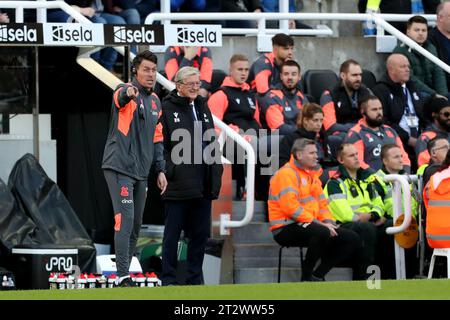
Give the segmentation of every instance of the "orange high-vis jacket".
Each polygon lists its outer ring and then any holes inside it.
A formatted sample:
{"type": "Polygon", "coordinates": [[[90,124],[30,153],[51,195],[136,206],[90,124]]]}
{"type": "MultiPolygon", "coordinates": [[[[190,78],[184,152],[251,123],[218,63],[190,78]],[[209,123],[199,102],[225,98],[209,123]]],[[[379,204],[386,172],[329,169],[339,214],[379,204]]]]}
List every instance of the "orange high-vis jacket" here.
{"type": "Polygon", "coordinates": [[[433,175],[424,190],[423,196],[426,209],[427,209],[426,224],[426,235],[428,243],[432,248],[450,248],[450,167],[433,175]]]}
{"type": "Polygon", "coordinates": [[[292,155],[290,161],[275,173],[270,182],[269,196],[268,205],[269,213],[270,231],[280,228],[293,223],[310,223],[314,220],[324,221],[325,220],[334,220],[331,213],[328,208],[328,201],[324,194],[319,177],[322,171],[319,166],[317,170],[308,170],[303,168],[292,155]]]}

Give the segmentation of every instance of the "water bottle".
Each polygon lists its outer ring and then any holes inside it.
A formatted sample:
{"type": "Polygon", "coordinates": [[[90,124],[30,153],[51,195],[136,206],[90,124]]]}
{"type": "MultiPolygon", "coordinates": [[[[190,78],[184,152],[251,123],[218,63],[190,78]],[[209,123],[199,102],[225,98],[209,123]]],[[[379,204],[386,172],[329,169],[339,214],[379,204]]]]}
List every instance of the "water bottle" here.
{"type": "MultiPolygon", "coordinates": [[[[376,34],[376,26],[373,20],[367,20],[363,22],[363,32],[364,36],[375,36],[376,34]]],[[[365,10],[367,14],[371,14],[376,12],[376,10],[370,9],[369,8],[365,10]]]]}
{"type": "Polygon", "coordinates": [[[411,0],[411,13],[416,14],[424,14],[424,10],[422,0],[411,0]]]}

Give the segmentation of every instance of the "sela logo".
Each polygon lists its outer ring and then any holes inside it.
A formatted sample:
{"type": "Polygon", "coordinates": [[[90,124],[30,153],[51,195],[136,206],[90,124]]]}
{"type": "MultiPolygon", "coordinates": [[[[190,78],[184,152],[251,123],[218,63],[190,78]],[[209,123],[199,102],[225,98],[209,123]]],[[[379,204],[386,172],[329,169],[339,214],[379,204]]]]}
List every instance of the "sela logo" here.
{"type": "Polygon", "coordinates": [[[122,198],[121,203],[126,204],[132,204],[133,202],[133,200],[129,199],[123,199],[122,198]]]}
{"type": "Polygon", "coordinates": [[[217,31],[208,31],[207,27],[202,30],[191,30],[187,27],[177,27],[177,39],[179,43],[206,43],[204,42],[212,43],[216,43],[218,38],[217,31]]]}
{"type": "Polygon", "coordinates": [[[52,40],[56,42],[69,42],[73,41],[78,42],[91,42],[93,39],[93,34],[92,30],[87,29],[81,25],[77,28],[67,28],[61,24],[57,26],[52,26],[52,40]]]}
{"type": "Polygon", "coordinates": [[[31,43],[38,43],[38,31],[37,29],[27,25],[11,24],[13,25],[0,25],[0,42],[31,43]]]}
{"type": "Polygon", "coordinates": [[[49,261],[45,266],[46,270],[49,271],[53,271],[56,267],[57,271],[61,271],[63,270],[68,271],[72,270],[73,262],[73,258],[71,257],[51,257],[49,261]]]}
{"type": "Polygon", "coordinates": [[[155,42],[155,31],[147,29],[144,25],[139,29],[132,29],[125,26],[114,26],[113,28],[114,40],[112,40],[116,43],[124,43],[149,44],[155,42]]]}

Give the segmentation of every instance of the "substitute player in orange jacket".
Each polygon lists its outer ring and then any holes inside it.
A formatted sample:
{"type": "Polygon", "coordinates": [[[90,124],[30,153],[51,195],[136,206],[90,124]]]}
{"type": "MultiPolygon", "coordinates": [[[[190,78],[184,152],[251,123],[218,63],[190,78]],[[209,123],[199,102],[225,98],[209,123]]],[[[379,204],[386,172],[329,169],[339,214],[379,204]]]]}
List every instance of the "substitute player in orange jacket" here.
{"type": "Polygon", "coordinates": [[[256,90],[257,93],[262,95],[267,93],[272,88],[277,86],[280,82],[280,66],[285,61],[294,59],[294,40],[291,36],[281,33],[272,37],[272,51],[261,56],[252,64],[247,82],[251,85],[251,88],[256,90]]]}
{"type": "Polygon", "coordinates": [[[317,148],[314,141],[309,139],[299,139],[294,142],[290,161],[277,171],[271,180],[268,203],[270,227],[276,242],[283,246],[292,246],[309,247],[302,268],[302,281],[323,281],[325,276],[334,266],[350,257],[360,245],[359,236],[353,231],[340,228],[335,222],[328,208],[328,202],[323,192],[319,178],[322,171],[318,165],[317,148]],[[316,262],[321,259],[320,265],[314,269],[316,262]]]}
{"type": "Polygon", "coordinates": [[[213,64],[210,50],[206,47],[194,47],[172,46],[167,48],[164,56],[165,66],[165,72],[168,79],[172,80],[179,69],[186,66],[194,67],[200,70],[201,87],[199,93],[202,97],[207,97],[211,88],[211,84],[213,68],[213,64]]]}
{"type": "Polygon", "coordinates": [[[383,124],[383,109],[380,101],[377,96],[369,95],[360,100],[359,109],[363,117],[355,126],[351,128],[346,137],[343,143],[351,143],[356,147],[361,168],[366,169],[370,168],[371,171],[375,172],[382,168],[382,161],[380,156],[381,152],[381,147],[386,144],[391,143],[398,145],[401,149],[402,153],[404,167],[405,171],[410,172],[411,168],[411,163],[407,153],[405,151],[401,140],[395,130],[388,126],[383,124]]]}
{"type": "Polygon", "coordinates": [[[301,79],[301,71],[300,66],[295,60],[289,60],[282,63],[280,70],[281,88],[270,90],[268,94],[258,100],[258,104],[261,110],[260,120],[263,127],[273,130],[279,130],[279,135],[286,135],[294,132],[297,128],[297,117],[308,100],[297,86],[297,84],[301,79]]]}

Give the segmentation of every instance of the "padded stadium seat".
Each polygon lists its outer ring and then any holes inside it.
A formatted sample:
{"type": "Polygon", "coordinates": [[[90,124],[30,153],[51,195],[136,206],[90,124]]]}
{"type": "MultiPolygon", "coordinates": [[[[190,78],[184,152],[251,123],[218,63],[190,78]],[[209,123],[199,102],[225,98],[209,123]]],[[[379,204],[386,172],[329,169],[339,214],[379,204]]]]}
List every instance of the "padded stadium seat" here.
{"type": "Polygon", "coordinates": [[[212,93],[216,91],[221,85],[224,79],[227,75],[223,70],[218,69],[214,69],[212,75],[211,85],[211,89],[210,92],[212,93]]]}
{"type": "Polygon", "coordinates": [[[372,89],[375,85],[377,81],[375,75],[369,70],[363,69],[362,72],[362,83],[366,85],[369,89],[372,89]]]}
{"type": "Polygon", "coordinates": [[[307,70],[303,76],[303,86],[306,94],[311,95],[314,99],[316,103],[318,103],[322,94],[324,90],[330,90],[338,84],[339,79],[335,72],[331,70],[307,70]]]}

